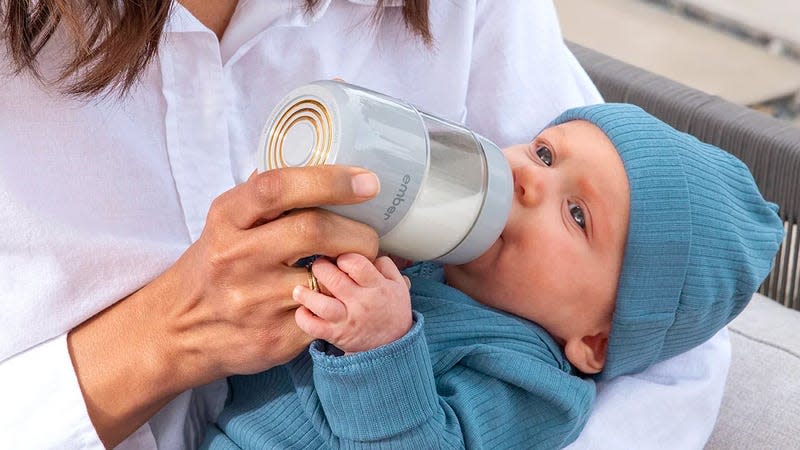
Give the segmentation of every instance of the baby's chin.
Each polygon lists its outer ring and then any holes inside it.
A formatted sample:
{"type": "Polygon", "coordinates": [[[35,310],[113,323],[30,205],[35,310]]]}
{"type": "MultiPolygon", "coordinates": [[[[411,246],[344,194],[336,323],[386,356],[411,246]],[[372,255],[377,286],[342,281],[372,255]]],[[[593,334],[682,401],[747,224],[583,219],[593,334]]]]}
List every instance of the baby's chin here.
{"type": "Polygon", "coordinates": [[[490,248],[473,261],[458,265],[452,265],[448,264],[444,266],[446,280],[447,284],[470,294],[468,285],[471,284],[465,280],[471,279],[473,281],[493,272],[493,269],[500,254],[503,244],[502,234],[492,245],[490,248]]]}

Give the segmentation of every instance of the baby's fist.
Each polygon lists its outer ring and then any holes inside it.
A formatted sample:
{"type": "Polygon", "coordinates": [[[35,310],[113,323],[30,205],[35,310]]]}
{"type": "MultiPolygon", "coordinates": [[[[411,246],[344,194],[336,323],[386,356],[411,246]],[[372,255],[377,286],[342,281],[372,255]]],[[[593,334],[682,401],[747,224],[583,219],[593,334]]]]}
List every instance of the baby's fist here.
{"type": "Polygon", "coordinates": [[[356,254],[344,254],[337,259],[336,265],[326,260],[317,260],[314,264],[312,270],[317,279],[332,295],[328,296],[302,287],[296,288],[293,294],[295,300],[304,305],[296,312],[296,320],[299,327],[313,337],[326,340],[347,353],[366,351],[394,341],[406,334],[412,325],[412,317],[408,282],[391,259],[384,256],[372,262],[364,256],[356,254]]]}

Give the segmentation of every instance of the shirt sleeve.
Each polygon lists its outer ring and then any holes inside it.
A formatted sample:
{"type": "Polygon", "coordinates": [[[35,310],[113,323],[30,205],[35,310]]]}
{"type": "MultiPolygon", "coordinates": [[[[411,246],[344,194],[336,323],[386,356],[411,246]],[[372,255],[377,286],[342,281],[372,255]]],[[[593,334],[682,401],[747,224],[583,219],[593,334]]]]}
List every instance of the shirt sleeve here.
{"type": "Polygon", "coordinates": [[[0,387],[3,406],[0,410],[0,441],[3,447],[13,448],[59,449],[68,448],[101,450],[105,448],[99,438],[90,420],[67,348],[67,335],[63,334],[3,361],[0,365],[0,387]]]}
{"type": "Polygon", "coordinates": [[[311,354],[314,364],[314,383],[328,423],[342,448],[559,448],[574,439],[587,417],[594,392],[592,383],[567,374],[548,364],[539,364],[501,347],[466,346],[447,356],[459,360],[442,373],[434,374],[423,328],[423,316],[415,312],[415,324],[407,335],[397,341],[370,351],[342,357],[330,356],[318,342],[311,346],[311,354]]]}
{"type": "Polygon", "coordinates": [[[558,115],[568,108],[603,102],[599,92],[564,43],[552,1],[477,0],[467,96],[467,115],[466,122],[469,127],[493,141],[501,147],[528,142],[558,115]]]}

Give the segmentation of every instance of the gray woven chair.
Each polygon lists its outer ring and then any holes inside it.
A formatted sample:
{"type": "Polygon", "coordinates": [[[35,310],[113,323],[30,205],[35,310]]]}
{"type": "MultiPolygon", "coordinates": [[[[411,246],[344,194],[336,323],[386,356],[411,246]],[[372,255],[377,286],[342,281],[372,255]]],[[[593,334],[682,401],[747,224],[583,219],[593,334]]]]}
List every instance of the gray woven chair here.
{"type": "Polygon", "coordinates": [[[800,449],[800,340],[796,338],[800,325],[800,312],[789,308],[800,309],[800,236],[798,230],[800,219],[800,128],[627,64],[582,46],[567,43],[608,102],[622,102],[636,104],[678,129],[732,153],[748,165],[765,198],[779,205],[787,233],[773,270],[747,308],[731,324],[732,361],[722,405],[715,429],[707,445],[706,449],[800,449]]]}

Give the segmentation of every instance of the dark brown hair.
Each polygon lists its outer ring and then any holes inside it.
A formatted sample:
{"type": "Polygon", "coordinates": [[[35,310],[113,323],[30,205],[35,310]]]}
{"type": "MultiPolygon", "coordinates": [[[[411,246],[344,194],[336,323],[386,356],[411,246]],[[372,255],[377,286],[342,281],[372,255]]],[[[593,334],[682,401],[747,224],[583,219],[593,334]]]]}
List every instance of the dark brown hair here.
{"type": "MultiPolygon", "coordinates": [[[[156,54],[164,25],[170,13],[172,0],[43,0],[34,2],[30,0],[0,0],[0,38],[5,41],[16,73],[28,71],[44,82],[59,86],[64,93],[80,96],[93,96],[109,89],[123,94],[130,89],[144,69],[156,54]],[[73,45],[73,52],[63,65],[55,80],[43,80],[37,64],[37,56],[59,28],[63,27],[73,45]]],[[[428,17],[428,0],[404,0],[403,17],[406,27],[428,46],[432,40],[428,17]]],[[[378,0],[373,18],[376,24],[380,21],[385,0],[378,0]]],[[[322,0],[303,0],[307,13],[312,13],[322,0]]]]}

